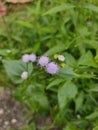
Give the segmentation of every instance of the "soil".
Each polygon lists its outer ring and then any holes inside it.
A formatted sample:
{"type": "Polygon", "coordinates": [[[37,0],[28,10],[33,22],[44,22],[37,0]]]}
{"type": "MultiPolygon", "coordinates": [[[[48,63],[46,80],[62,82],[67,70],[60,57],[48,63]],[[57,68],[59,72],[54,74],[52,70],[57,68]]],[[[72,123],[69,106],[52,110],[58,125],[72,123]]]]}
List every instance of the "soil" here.
{"type": "MultiPolygon", "coordinates": [[[[31,122],[29,118],[29,121],[26,117],[25,119],[26,116],[26,113],[24,113],[24,106],[20,105],[19,102],[16,101],[12,95],[12,91],[10,89],[6,88],[0,87],[0,130],[25,130],[20,128],[24,128],[22,127],[25,126],[31,123],[32,123],[32,119],[31,122]]],[[[41,130],[42,127],[43,129],[43,127],[51,125],[52,121],[51,117],[50,116],[38,115],[38,116],[35,120],[37,130],[41,130]]],[[[56,127],[54,127],[49,130],[62,130],[61,126],[60,128],[56,127]]],[[[43,130],[45,130],[44,128],[43,130]]]]}
{"type": "Polygon", "coordinates": [[[7,89],[0,87],[0,130],[8,130],[12,128],[12,130],[19,130],[20,126],[21,126],[27,123],[25,121],[24,118],[24,113],[21,105],[12,97],[11,90],[9,89],[7,89]]]}

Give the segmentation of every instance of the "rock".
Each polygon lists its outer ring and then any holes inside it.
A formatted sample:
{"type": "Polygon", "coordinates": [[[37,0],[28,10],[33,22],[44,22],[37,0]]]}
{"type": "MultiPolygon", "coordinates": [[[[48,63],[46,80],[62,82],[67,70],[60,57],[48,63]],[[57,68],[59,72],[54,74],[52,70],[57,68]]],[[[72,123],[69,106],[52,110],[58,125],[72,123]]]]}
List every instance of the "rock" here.
{"type": "Polygon", "coordinates": [[[13,124],[17,123],[17,120],[13,118],[11,121],[12,125],[13,124]]]}
{"type": "Polygon", "coordinates": [[[8,126],[6,125],[9,125],[9,121],[5,121],[4,124],[4,125],[8,126]]]}
{"type": "Polygon", "coordinates": [[[0,110],[0,115],[4,114],[4,111],[1,107],[0,110]]]}

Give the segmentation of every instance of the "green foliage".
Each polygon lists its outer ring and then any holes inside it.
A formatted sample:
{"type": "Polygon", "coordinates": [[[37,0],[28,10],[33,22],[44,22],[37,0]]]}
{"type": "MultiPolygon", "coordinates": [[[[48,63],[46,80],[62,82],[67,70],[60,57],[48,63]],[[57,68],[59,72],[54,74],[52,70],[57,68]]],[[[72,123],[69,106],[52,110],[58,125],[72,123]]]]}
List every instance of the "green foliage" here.
{"type": "Polygon", "coordinates": [[[30,63],[28,65],[22,62],[17,60],[13,61],[9,60],[3,60],[3,63],[6,69],[8,75],[12,80],[13,82],[17,83],[21,83],[23,80],[22,81],[21,76],[22,72],[27,71],[28,71],[29,74],[32,73],[33,67],[30,63]]]}
{"type": "Polygon", "coordinates": [[[77,93],[77,87],[71,82],[66,82],[58,91],[58,98],[59,106],[61,110],[65,108],[68,102],[69,104],[70,100],[74,99],[77,93]]]}
{"type": "MultiPolygon", "coordinates": [[[[26,8],[24,11],[7,16],[1,19],[2,23],[2,30],[0,27],[0,61],[2,61],[0,68],[2,71],[2,62],[4,66],[8,75],[13,82],[19,84],[16,88],[13,88],[14,96],[22,103],[26,104],[32,112],[45,112],[49,113],[53,120],[52,127],[56,125],[64,126],[63,130],[90,130],[94,127],[96,127],[92,130],[97,130],[97,122],[95,125],[95,120],[98,120],[98,57],[98,24],[97,26],[98,18],[98,2],[95,0],[91,1],[87,0],[75,0],[49,0],[45,1],[41,0],[38,0],[33,2],[31,6],[26,8]],[[32,63],[23,63],[20,59],[22,54],[26,53],[34,53],[38,56],[43,55],[43,54],[48,55],[51,59],[56,61],[59,65],[59,72],[55,75],[49,75],[41,68],[39,66],[32,63]],[[54,58],[55,54],[61,54],[65,57],[65,61],[61,62],[54,58]],[[21,79],[21,75],[23,71],[28,71],[29,77],[25,80],[21,79]]],[[[32,128],[26,127],[27,130],[32,128]]],[[[31,125],[35,130],[35,125],[33,126],[31,125]]]]}

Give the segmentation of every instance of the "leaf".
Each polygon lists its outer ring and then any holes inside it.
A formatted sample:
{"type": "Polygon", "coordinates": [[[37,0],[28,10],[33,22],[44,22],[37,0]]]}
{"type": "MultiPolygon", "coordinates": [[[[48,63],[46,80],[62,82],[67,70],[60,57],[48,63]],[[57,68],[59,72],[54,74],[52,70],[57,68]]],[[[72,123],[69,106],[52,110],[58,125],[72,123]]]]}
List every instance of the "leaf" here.
{"type": "Polygon", "coordinates": [[[56,74],[62,78],[67,79],[71,79],[79,76],[78,75],[78,74],[75,73],[71,67],[68,66],[64,68],[60,68],[58,73],[56,74]]]}
{"type": "Polygon", "coordinates": [[[98,130],[98,126],[97,126],[92,129],[94,130],[98,130]]]}
{"type": "Polygon", "coordinates": [[[76,85],[72,82],[66,82],[58,91],[58,100],[59,106],[61,110],[65,108],[64,107],[70,102],[71,99],[72,101],[73,97],[74,99],[77,93],[77,89],[76,85]]]}
{"type": "Polygon", "coordinates": [[[68,53],[64,53],[65,58],[66,60],[66,64],[71,65],[76,63],[74,62],[76,62],[74,57],[70,54],[68,53]]]}
{"type": "Polygon", "coordinates": [[[83,7],[92,11],[97,12],[98,12],[98,7],[92,4],[84,4],[84,6],[83,7]]]}
{"type": "Polygon", "coordinates": [[[91,88],[88,90],[91,92],[98,92],[98,83],[94,83],[94,81],[91,85],[90,83],[91,88]]]}
{"type": "Polygon", "coordinates": [[[84,98],[84,94],[82,93],[81,92],[75,100],[75,111],[77,112],[82,106],[84,98]]]}
{"type": "Polygon", "coordinates": [[[63,127],[63,130],[78,130],[76,126],[72,124],[67,125],[64,129],[63,127]]]}
{"type": "Polygon", "coordinates": [[[98,84],[95,85],[97,86],[91,89],[89,90],[93,92],[98,92],[98,84]]]}
{"type": "Polygon", "coordinates": [[[60,45],[57,45],[48,50],[45,54],[50,56],[51,55],[61,52],[67,49],[66,45],[62,44],[58,44],[60,45]]]}
{"type": "Polygon", "coordinates": [[[41,89],[34,85],[30,85],[27,87],[27,91],[26,89],[27,94],[30,98],[32,102],[33,107],[37,108],[35,107],[37,106],[33,106],[36,104],[39,105],[36,107],[43,107],[41,108],[48,109],[48,105],[49,106],[47,98],[45,94],[41,89]]]}
{"type": "Polygon", "coordinates": [[[36,12],[35,10],[36,14],[38,14],[42,11],[40,11],[41,7],[41,0],[38,0],[36,8],[36,12]]]}
{"type": "Polygon", "coordinates": [[[92,53],[89,51],[87,53],[82,55],[79,60],[78,63],[80,65],[89,66],[93,67],[97,67],[97,66],[94,60],[92,53]]]}
{"type": "Polygon", "coordinates": [[[51,9],[45,13],[43,14],[45,15],[49,14],[53,14],[59,12],[70,9],[74,8],[75,6],[71,4],[67,3],[65,4],[63,4],[58,6],[51,9]]]}
{"type": "Polygon", "coordinates": [[[85,117],[87,118],[85,119],[92,120],[96,118],[98,118],[98,111],[97,111],[95,112],[94,112],[91,114],[85,117]]]}
{"type": "Polygon", "coordinates": [[[54,86],[57,85],[57,86],[65,80],[60,79],[56,79],[52,81],[47,87],[47,89],[49,89],[54,86]]]}
{"type": "Polygon", "coordinates": [[[21,79],[21,74],[22,72],[27,70],[27,66],[26,63],[21,62],[23,61],[13,60],[14,61],[10,60],[3,60],[3,63],[5,68],[8,75],[11,79],[11,80],[16,83],[20,83],[24,80],[21,79]]]}
{"type": "Polygon", "coordinates": [[[23,27],[32,29],[33,27],[29,20],[28,21],[26,20],[24,21],[17,21],[17,22],[20,26],[24,26],[23,27]]]}
{"type": "Polygon", "coordinates": [[[29,62],[28,65],[28,69],[27,67],[28,71],[29,76],[31,74],[33,70],[33,66],[32,62],[29,62]]]}

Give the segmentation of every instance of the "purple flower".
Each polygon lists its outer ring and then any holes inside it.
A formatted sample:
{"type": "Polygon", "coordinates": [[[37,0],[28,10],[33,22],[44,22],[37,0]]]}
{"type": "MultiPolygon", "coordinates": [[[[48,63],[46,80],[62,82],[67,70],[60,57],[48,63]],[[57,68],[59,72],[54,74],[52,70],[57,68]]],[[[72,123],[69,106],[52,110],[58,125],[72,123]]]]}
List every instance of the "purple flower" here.
{"type": "Polygon", "coordinates": [[[59,69],[57,64],[54,62],[50,62],[48,65],[47,63],[46,70],[49,74],[53,74],[57,73],[59,69]]]}
{"type": "Polygon", "coordinates": [[[47,65],[49,61],[49,57],[43,55],[43,56],[40,57],[38,61],[38,65],[39,64],[42,66],[46,66],[47,65]]]}
{"type": "Polygon", "coordinates": [[[30,54],[29,57],[29,59],[31,62],[35,62],[36,60],[36,55],[34,54],[30,54]]]}
{"type": "Polygon", "coordinates": [[[28,73],[29,72],[25,71],[21,74],[21,78],[23,79],[27,79],[28,75],[28,73]]]}
{"type": "Polygon", "coordinates": [[[25,62],[29,62],[29,54],[24,54],[22,57],[22,61],[25,62]]]}

